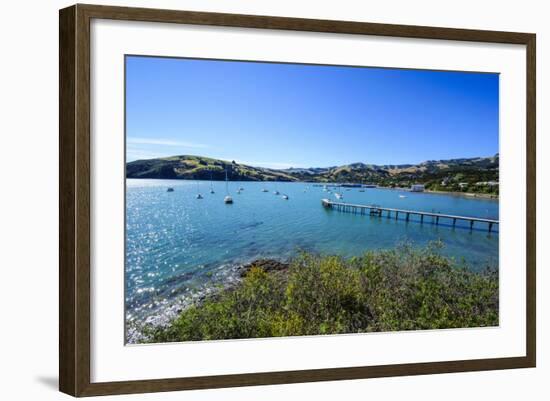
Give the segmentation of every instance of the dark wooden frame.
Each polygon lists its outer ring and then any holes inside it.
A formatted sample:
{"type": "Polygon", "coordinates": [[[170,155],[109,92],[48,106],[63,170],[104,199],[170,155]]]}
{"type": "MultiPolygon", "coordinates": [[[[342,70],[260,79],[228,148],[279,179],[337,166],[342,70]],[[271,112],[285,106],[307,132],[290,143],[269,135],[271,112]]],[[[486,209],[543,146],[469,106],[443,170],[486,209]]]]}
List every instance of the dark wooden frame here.
{"type": "Polygon", "coordinates": [[[60,10],[59,18],[60,72],[59,79],[60,85],[59,122],[60,126],[59,221],[60,226],[59,247],[60,264],[59,299],[59,391],[75,396],[85,396],[213,388],[382,377],[532,367],[536,366],[536,269],[535,265],[536,179],[535,149],[536,91],[536,34],[352,22],[196,12],[86,5],[79,4],[60,10]],[[526,305],[526,356],[518,357],[324,369],[148,380],[90,383],[90,116],[90,22],[92,18],[220,26],[383,36],[517,44],[526,45],[527,91],[527,178],[526,305]]]}

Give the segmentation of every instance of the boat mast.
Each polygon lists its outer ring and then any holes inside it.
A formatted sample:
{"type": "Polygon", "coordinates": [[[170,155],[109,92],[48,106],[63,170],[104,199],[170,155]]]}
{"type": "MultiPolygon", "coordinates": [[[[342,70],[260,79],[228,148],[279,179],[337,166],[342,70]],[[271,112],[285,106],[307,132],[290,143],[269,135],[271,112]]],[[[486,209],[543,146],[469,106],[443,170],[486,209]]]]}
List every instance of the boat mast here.
{"type": "Polygon", "coordinates": [[[227,171],[227,167],[225,170],[225,178],[226,190],[226,194],[229,195],[228,188],[228,182],[227,171]]]}
{"type": "Polygon", "coordinates": [[[210,193],[213,194],[214,194],[213,185],[212,175],[212,171],[211,170],[210,174],[211,172],[210,177],[211,175],[210,180],[210,193]]]}

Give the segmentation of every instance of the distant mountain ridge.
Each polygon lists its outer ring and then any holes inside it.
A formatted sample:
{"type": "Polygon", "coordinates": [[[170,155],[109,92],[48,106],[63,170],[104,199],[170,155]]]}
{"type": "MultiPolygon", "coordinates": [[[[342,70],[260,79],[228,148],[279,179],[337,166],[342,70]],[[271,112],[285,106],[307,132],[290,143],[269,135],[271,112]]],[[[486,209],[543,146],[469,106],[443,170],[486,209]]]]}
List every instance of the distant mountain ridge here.
{"type": "Polygon", "coordinates": [[[499,153],[491,157],[462,158],[443,160],[430,160],[418,164],[378,165],[358,162],[340,166],[324,167],[275,169],[254,166],[200,156],[185,155],[134,161],[126,164],[126,178],[140,178],[204,180],[224,180],[226,170],[229,181],[302,181],[326,183],[330,182],[339,183],[349,182],[390,186],[405,186],[416,183],[439,185],[443,182],[457,183],[463,182],[473,184],[477,182],[498,181],[499,165],[499,153]]]}

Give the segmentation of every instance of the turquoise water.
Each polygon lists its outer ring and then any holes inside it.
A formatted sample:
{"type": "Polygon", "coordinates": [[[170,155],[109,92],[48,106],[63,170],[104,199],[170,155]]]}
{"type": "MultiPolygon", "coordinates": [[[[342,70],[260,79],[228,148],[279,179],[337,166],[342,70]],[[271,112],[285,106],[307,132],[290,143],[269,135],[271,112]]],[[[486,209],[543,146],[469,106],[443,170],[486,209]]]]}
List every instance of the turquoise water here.
{"type": "MultiPolygon", "coordinates": [[[[304,183],[230,182],[228,186],[235,203],[230,205],[224,204],[223,199],[226,194],[224,181],[212,183],[215,194],[210,194],[210,182],[171,180],[139,180],[127,179],[126,286],[126,305],[128,314],[138,315],[163,299],[174,297],[212,281],[221,280],[232,271],[232,267],[259,258],[288,259],[299,249],[322,253],[349,256],[358,255],[369,249],[389,248],[405,241],[421,246],[430,241],[441,239],[445,245],[443,253],[466,261],[475,269],[498,264],[498,231],[488,235],[485,223],[471,231],[466,223],[458,223],[455,229],[447,225],[432,225],[428,217],[422,225],[413,218],[408,221],[349,214],[323,208],[320,200],[324,198],[336,199],[333,194],[323,191],[322,187],[304,183]],[[274,194],[275,189],[289,196],[288,201],[274,194]],[[199,190],[204,199],[195,199],[199,190]],[[235,193],[240,186],[244,189],[240,194],[235,193]],[[168,187],[174,188],[174,192],[167,192],[168,187]],[[270,192],[261,192],[264,187],[270,192]]],[[[468,198],[459,196],[408,192],[385,189],[365,189],[363,193],[356,188],[348,190],[340,188],[344,202],[379,205],[385,207],[438,212],[466,216],[498,219],[498,201],[468,198]]]]}

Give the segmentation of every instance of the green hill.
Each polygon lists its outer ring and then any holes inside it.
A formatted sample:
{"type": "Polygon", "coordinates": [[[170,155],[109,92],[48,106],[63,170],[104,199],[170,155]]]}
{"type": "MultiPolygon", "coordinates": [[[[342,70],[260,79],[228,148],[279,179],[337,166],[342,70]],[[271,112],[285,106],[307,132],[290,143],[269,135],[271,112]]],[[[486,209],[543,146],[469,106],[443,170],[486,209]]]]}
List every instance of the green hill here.
{"type": "Polygon", "coordinates": [[[170,157],[144,160],[139,160],[127,163],[126,170],[126,178],[183,179],[195,180],[196,179],[207,180],[211,179],[216,181],[225,180],[225,171],[227,170],[228,180],[235,181],[297,181],[298,178],[282,170],[277,170],[255,167],[237,163],[233,161],[227,161],[198,156],[183,155],[170,157]]]}
{"type": "Polygon", "coordinates": [[[126,167],[126,178],[183,179],[224,180],[226,170],[229,181],[301,181],[325,183],[350,183],[373,184],[390,187],[407,187],[415,183],[424,184],[428,189],[450,191],[498,192],[498,185],[489,185],[488,182],[499,182],[499,154],[492,157],[467,158],[444,160],[432,160],[417,164],[387,165],[377,165],[360,163],[329,167],[273,169],[251,166],[239,163],[199,156],[186,155],[129,162],[126,167]]]}

